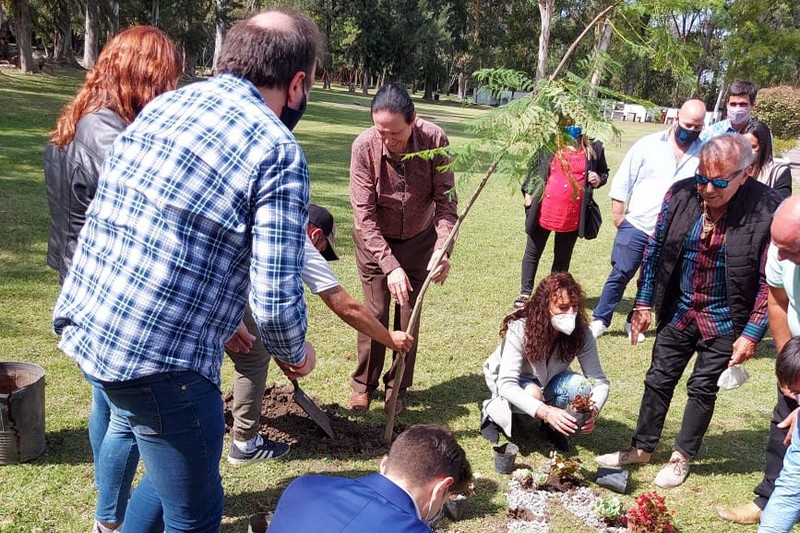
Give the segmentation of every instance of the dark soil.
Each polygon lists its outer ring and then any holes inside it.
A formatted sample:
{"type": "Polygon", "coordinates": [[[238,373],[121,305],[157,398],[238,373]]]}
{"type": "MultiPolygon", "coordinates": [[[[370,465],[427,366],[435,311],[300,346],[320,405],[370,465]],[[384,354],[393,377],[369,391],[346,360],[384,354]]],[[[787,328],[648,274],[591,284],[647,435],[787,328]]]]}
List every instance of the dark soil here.
{"type": "MultiPolygon", "coordinates": [[[[356,420],[351,420],[345,417],[356,416],[351,411],[337,404],[321,405],[319,401],[312,397],[312,401],[322,409],[330,419],[336,438],[332,439],[327,436],[293,399],[293,389],[289,384],[281,385],[271,384],[266,391],[262,405],[260,433],[268,438],[290,444],[296,450],[308,453],[326,455],[362,455],[373,456],[385,453],[389,450],[383,439],[386,424],[368,425],[356,420]]],[[[226,431],[231,432],[233,421],[231,410],[233,398],[232,392],[224,396],[226,431]]],[[[394,423],[394,438],[406,428],[401,424],[394,423]]]]}
{"type": "Polygon", "coordinates": [[[580,480],[570,477],[559,478],[550,474],[548,477],[546,484],[539,488],[542,490],[557,492],[566,492],[584,485],[580,480]]]}
{"type": "MultiPolygon", "coordinates": [[[[538,515],[532,511],[526,508],[522,507],[521,508],[509,509],[508,512],[509,517],[515,519],[525,521],[538,521],[541,517],[541,513],[538,515]]],[[[544,513],[548,519],[547,513],[544,513]]]]}

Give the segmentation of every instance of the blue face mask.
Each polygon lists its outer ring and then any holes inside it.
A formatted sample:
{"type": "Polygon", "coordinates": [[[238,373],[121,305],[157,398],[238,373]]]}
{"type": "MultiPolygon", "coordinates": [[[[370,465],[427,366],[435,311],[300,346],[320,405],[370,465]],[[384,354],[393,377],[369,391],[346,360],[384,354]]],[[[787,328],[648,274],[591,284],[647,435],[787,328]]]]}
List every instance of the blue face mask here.
{"type": "Polygon", "coordinates": [[[569,136],[577,141],[582,134],[582,128],[578,126],[574,125],[570,125],[565,127],[565,131],[569,136]]]}

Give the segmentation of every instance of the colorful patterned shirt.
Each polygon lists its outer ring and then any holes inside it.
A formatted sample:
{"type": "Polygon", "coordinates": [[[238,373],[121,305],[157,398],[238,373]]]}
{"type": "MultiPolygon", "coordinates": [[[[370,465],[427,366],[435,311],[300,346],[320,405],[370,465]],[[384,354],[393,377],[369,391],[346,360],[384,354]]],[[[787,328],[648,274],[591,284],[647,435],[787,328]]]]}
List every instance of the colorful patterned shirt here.
{"type": "Polygon", "coordinates": [[[107,157],[96,196],[89,209],[72,266],[54,310],[54,331],[62,336],[59,348],[76,360],[83,372],[96,379],[113,383],[171,371],[196,371],[219,386],[223,347],[241,320],[248,292],[253,313],[269,353],[288,364],[299,365],[305,360],[306,310],[301,279],[309,187],[305,156],[294,138],[266,104],[253,84],[230,75],[220,75],[209,81],[188,86],[155,98],[117,139],[107,157]]]}
{"type": "MultiPolygon", "coordinates": [[[[701,215],[684,238],[681,266],[680,294],[669,322],[680,330],[694,319],[704,341],[734,331],[727,290],[725,247],[725,232],[727,228],[725,217],[718,220],[713,229],[703,238],[703,220],[701,215]]],[[[655,294],[656,278],[661,248],[665,239],[666,219],[672,194],[671,189],[665,196],[656,224],[655,233],[649,240],[644,253],[634,307],[652,307],[655,294]]],[[[762,283],[749,319],[741,335],[754,342],[759,342],[767,329],[767,285],[762,283]]],[[[767,256],[765,248],[762,259],[762,272],[765,266],[767,256]]]]}

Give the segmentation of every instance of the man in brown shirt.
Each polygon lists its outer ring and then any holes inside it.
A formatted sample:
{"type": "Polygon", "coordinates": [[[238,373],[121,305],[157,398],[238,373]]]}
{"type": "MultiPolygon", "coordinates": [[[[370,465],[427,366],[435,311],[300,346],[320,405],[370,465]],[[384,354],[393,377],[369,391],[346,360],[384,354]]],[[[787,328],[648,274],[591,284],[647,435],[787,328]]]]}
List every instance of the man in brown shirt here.
{"type": "MultiPolygon", "coordinates": [[[[371,110],[374,126],[363,132],[353,143],[350,172],[350,197],[354,212],[353,234],[357,265],[362,282],[366,306],[384,326],[388,326],[391,297],[395,298],[394,329],[406,330],[418,294],[429,270],[435,268],[433,281],[441,284],[446,280],[449,270],[449,251],[442,248],[457,218],[457,202],[453,191],[454,179],[451,171],[438,171],[438,167],[446,163],[446,158],[438,156],[429,161],[416,157],[403,161],[404,154],[446,146],[449,141],[441,128],[416,116],[412,100],[402,85],[396,83],[382,87],[373,99],[371,110]]],[[[384,363],[385,347],[358,333],[358,366],[352,376],[352,392],[349,403],[353,410],[367,410],[371,394],[377,387],[384,363]]],[[[401,380],[396,415],[402,411],[405,391],[412,383],[418,336],[418,327],[411,334],[416,340],[406,356],[406,368],[401,380]]],[[[395,381],[396,359],[383,377],[387,400],[395,381]]]]}

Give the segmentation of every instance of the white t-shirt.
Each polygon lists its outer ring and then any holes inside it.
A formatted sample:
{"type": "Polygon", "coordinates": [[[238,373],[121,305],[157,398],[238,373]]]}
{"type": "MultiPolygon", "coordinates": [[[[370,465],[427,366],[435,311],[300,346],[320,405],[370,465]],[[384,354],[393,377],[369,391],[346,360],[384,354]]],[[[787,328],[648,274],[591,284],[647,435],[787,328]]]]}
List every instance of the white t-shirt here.
{"type": "Polygon", "coordinates": [[[309,288],[313,295],[341,285],[325,259],[315,247],[308,236],[306,236],[304,251],[304,262],[301,273],[302,280],[309,288]]]}
{"type": "Polygon", "coordinates": [[[612,199],[626,203],[626,211],[625,218],[632,226],[649,235],[653,235],[658,215],[666,192],[676,181],[694,176],[699,162],[698,156],[702,143],[697,139],[685,153],[680,162],[676,163],[670,136],[670,129],[661,132],[657,132],[643,137],[634,143],[625,156],[611,183],[609,195],[612,199]]]}
{"type": "Polygon", "coordinates": [[[800,335],[800,314],[797,304],[797,291],[800,290],[800,270],[795,263],[789,260],[778,260],[777,256],[778,252],[777,247],[771,242],[768,251],[768,256],[766,266],[766,277],[768,285],[771,287],[784,289],[789,299],[789,304],[787,312],[788,326],[793,336],[800,335]]]}

